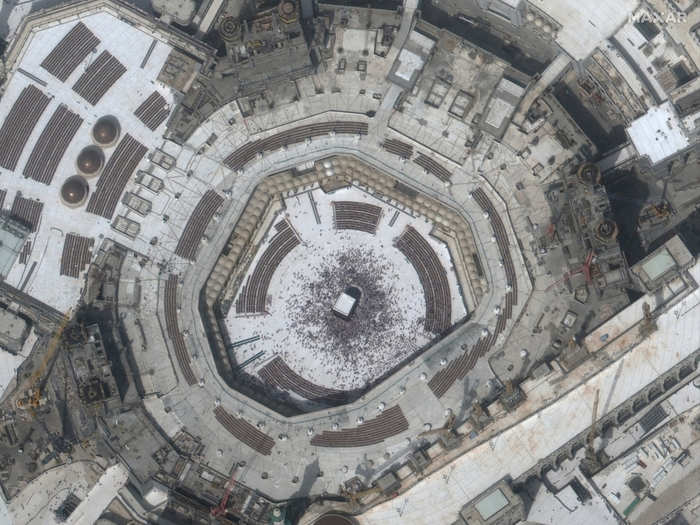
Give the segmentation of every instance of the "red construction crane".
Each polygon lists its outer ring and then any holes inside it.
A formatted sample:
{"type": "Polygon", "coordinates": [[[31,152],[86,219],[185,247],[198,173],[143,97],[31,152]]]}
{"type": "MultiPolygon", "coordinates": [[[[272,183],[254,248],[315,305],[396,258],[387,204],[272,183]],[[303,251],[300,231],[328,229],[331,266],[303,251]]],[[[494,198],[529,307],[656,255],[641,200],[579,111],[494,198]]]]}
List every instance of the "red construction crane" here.
{"type": "Polygon", "coordinates": [[[221,515],[225,513],[229,497],[235,483],[235,476],[237,469],[238,464],[234,465],[232,474],[225,487],[224,493],[220,502],[218,506],[211,509],[211,515],[216,517],[221,515]]]}
{"type": "Polygon", "coordinates": [[[569,273],[569,278],[573,275],[578,273],[583,272],[587,283],[591,284],[591,265],[594,255],[593,249],[591,250],[588,255],[583,265],[579,268],[569,273]]]}
{"type": "Polygon", "coordinates": [[[591,266],[593,259],[594,255],[594,251],[592,249],[588,254],[585,261],[583,265],[576,269],[564,274],[562,278],[555,282],[550,285],[547,289],[548,290],[557,285],[563,281],[568,280],[574,275],[579,273],[583,273],[587,283],[590,284],[592,280],[591,273],[591,266]]]}
{"type": "Polygon", "coordinates": [[[550,241],[552,241],[556,232],[556,225],[553,218],[553,220],[549,225],[547,231],[547,236],[550,241]]]}

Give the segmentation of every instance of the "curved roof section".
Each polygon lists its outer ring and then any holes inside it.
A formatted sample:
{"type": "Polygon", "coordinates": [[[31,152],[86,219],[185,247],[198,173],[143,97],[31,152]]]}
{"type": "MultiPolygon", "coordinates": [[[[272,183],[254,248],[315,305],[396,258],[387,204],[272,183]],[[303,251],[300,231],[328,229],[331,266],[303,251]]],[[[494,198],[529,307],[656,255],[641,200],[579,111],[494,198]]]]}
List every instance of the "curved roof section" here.
{"type": "Polygon", "coordinates": [[[65,181],[61,188],[61,196],[63,200],[70,204],[77,204],[83,200],[84,200],[88,193],[89,189],[87,182],[82,176],[74,175],[65,181]]]}

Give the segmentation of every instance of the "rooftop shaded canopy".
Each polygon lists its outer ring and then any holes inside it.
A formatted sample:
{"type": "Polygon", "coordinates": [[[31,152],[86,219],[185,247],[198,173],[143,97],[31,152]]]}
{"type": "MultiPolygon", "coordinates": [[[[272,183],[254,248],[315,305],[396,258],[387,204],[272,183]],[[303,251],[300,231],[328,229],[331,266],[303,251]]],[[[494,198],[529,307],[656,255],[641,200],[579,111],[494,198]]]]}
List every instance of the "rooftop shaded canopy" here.
{"type": "Polygon", "coordinates": [[[88,146],[81,151],[77,159],[77,166],[82,173],[90,175],[96,174],[102,167],[104,163],[104,155],[100,149],[100,148],[93,146],[88,146]]]}
{"type": "Polygon", "coordinates": [[[102,117],[97,121],[93,127],[92,132],[93,137],[96,142],[101,145],[107,145],[112,143],[117,139],[120,130],[119,124],[116,118],[109,116],[102,117]]]}
{"type": "Polygon", "coordinates": [[[81,175],[75,175],[68,178],[61,187],[61,197],[67,204],[77,204],[84,200],[88,194],[89,188],[86,180],[81,175]]]}

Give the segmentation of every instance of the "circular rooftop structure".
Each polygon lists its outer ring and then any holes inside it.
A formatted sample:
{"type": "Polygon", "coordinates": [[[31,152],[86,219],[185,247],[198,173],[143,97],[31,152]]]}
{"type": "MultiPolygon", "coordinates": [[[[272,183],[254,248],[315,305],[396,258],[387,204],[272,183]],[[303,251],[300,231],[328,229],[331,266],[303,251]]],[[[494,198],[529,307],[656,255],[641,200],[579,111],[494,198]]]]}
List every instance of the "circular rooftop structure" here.
{"type": "Polygon", "coordinates": [[[350,517],[335,513],[329,513],[320,517],[315,521],[313,525],[356,525],[357,521],[350,517]]]}
{"type": "Polygon", "coordinates": [[[103,147],[107,147],[116,143],[120,134],[120,126],[116,117],[110,116],[103,116],[93,125],[92,132],[93,140],[99,145],[103,147]]]}
{"type": "Polygon", "coordinates": [[[287,15],[293,14],[295,10],[295,6],[293,2],[286,1],[281,4],[280,9],[282,13],[282,14],[287,15]]]}
{"type": "Polygon", "coordinates": [[[66,205],[70,207],[79,207],[86,201],[89,191],[89,187],[85,178],[79,175],[75,175],[68,178],[62,185],[60,192],[61,201],[66,205]]]}
{"type": "Polygon", "coordinates": [[[77,158],[76,164],[80,173],[86,176],[96,176],[101,170],[104,164],[104,154],[100,148],[96,146],[88,146],[81,151],[77,158]]]}
{"type": "Polygon", "coordinates": [[[579,167],[578,174],[579,179],[585,184],[592,185],[596,185],[601,183],[601,174],[600,169],[597,165],[590,163],[584,163],[579,167]]]}
{"type": "Polygon", "coordinates": [[[229,16],[222,19],[219,26],[219,32],[222,38],[227,41],[235,40],[239,33],[239,25],[236,17],[229,16]]]}
{"type": "Polygon", "coordinates": [[[613,241],[617,238],[619,230],[616,223],[609,219],[605,219],[598,224],[596,228],[596,236],[602,241],[607,243],[613,241]]]}

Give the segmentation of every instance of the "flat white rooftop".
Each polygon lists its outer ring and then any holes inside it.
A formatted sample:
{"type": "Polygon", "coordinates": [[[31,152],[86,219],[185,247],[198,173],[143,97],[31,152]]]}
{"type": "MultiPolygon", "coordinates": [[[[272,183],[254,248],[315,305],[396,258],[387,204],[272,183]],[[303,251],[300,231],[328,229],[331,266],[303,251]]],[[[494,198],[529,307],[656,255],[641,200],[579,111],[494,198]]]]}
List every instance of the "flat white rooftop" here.
{"type": "Polygon", "coordinates": [[[27,329],[27,323],[23,318],[4,308],[0,308],[0,333],[11,339],[20,339],[27,329]]]}
{"type": "Polygon", "coordinates": [[[498,489],[476,503],[475,507],[483,519],[487,520],[503,508],[508,505],[508,501],[501,490],[498,489]]]}
{"type": "Polygon", "coordinates": [[[538,523],[552,525],[564,524],[571,525],[617,525],[619,522],[612,511],[608,508],[607,501],[595,492],[594,488],[588,486],[589,482],[581,476],[576,478],[594,495],[590,500],[583,502],[579,499],[572,487],[568,485],[556,493],[550,492],[543,483],[535,494],[534,500],[527,517],[528,523],[538,523]]]}
{"type": "Polygon", "coordinates": [[[686,148],[689,144],[689,139],[671,102],[666,102],[661,105],[650,109],[646,114],[632,122],[627,130],[631,140],[641,156],[647,155],[654,164],[686,148]]]}
{"type": "Polygon", "coordinates": [[[71,525],[86,525],[95,523],[100,516],[117,495],[119,490],[126,484],[129,474],[126,468],[120,462],[106,469],[100,478],[97,484],[93,486],[85,498],[73,512],[66,522],[71,525]]]}
{"type": "Polygon", "coordinates": [[[401,50],[398,56],[390,74],[389,79],[393,76],[396,82],[406,88],[413,83],[424,66],[435,44],[435,42],[430,38],[415,31],[410,32],[409,36],[404,46],[401,50]]]}
{"type": "Polygon", "coordinates": [[[18,257],[23,247],[27,232],[13,222],[2,218],[0,221],[0,279],[4,279],[7,275],[18,257]]]}
{"type": "MultiPolygon", "coordinates": [[[[15,355],[4,350],[0,349],[0,397],[4,394],[6,389],[15,382],[17,369],[22,363],[26,357],[26,355],[15,355]]],[[[0,518],[2,517],[2,512],[0,508],[0,518]]],[[[1,519],[0,519],[0,523],[4,523],[1,519]]]]}
{"type": "MultiPolygon", "coordinates": [[[[700,333],[697,329],[700,318],[700,288],[696,288],[678,302],[660,314],[657,320],[658,329],[605,368],[591,376],[584,364],[564,378],[567,382],[581,378],[580,383],[557,400],[539,410],[534,409],[528,417],[468,451],[441,469],[425,477],[401,496],[380,504],[357,518],[362,525],[386,525],[410,523],[416,525],[428,525],[453,522],[463,505],[477,497],[499,480],[508,475],[517,478],[552,453],[589,427],[596,390],[601,394],[598,421],[685,358],[694,353],[700,346],[700,333]],[[581,415],[573,419],[570,414],[581,415]]],[[[610,352],[615,354],[634,344],[634,328],[618,338],[611,337],[607,339],[610,352]]],[[[641,304],[645,301],[653,305],[653,296],[646,295],[634,303],[637,323],[642,319],[641,304]]],[[[542,406],[547,400],[534,400],[537,394],[529,392],[527,406],[542,406]]],[[[695,280],[700,276],[700,262],[689,270],[695,280]]]]}
{"type": "Polygon", "coordinates": [[[529,3],[542,10],[563,26],[555,39],[574,60],[581,60],[589,56],[601,42],[616,32],[618,28],[627,22],[629,15],[637,8],[638,0],[617,0],[613,2],[606,0],[588,0],[584,2],[577,0],[530,0],[529,3]]]}
{"type": "Polygon", "coordinates": [[[414,52],[404,49],[400,52],[399,59],[400,65],[396,70],[394,74],[407,82],[411,80],[412,76],[424,66],[424,60],[414,52]]]}
{"type": "Polygon", "coordinates": [[[676,266],[675,261],[667,250],[663,250],[642,264],[642,267],[651,280],[654,280],[661,276],[676,266]]]}

